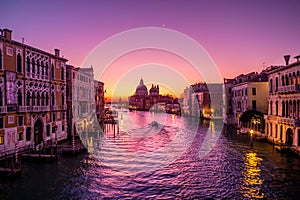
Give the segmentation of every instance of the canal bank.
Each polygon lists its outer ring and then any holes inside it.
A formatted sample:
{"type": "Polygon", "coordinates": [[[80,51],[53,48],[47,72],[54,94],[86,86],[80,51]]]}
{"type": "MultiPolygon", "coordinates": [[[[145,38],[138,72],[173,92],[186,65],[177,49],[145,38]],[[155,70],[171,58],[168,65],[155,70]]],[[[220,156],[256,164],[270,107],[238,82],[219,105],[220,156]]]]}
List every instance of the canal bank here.
{"type": "Polygon", "coordinates": [[[56,163],[23,163],[22,168],[23,172],[21,176],[13,179],[0,180],[0,186],[1,190],[0,199],[101,199],[105,198],[112,199],[144,199],[148,198],[155,199],[201,199],[205,198],[230,199],[262,198],[267,199],[292,199],[300,195],[300,188],[298,184],[300,180],[300,160],[295,156],[277,153],[269,143],[254,142],[252,149],[250,146],[249,137],[237,135],[231,130],[221,133],[223,127],[208,122],[197,124],[190,119],[172,115],[156,116],[156,121],[160,123],[165,120],[165,129],[146,138],[141,138],[145,130],[149,131],[148,120],[152,118],[143,112],[130,113],[132,112],[123,113],[123,121],[120,121],[120,133],[114,137],[112,132],[97,138],[89,138],[93,145],[89,147],[89,152],[94,152],[73,157],[60,155],[56,163]],[[172,161],[166,164],[163,161],[176,151],[189,142],[189,144],[182,153],[176,155],[172,161]],[[218,136],[217,142],[205,148],[211,148],[207,154],[200,158],[199,153],[204,150],[203,144],[213,143],[213,138],[218,136]],[[153,170],[145,170],[138,172],[134,170],[138,166],[148,169],[157,164],[165,164],[153,170]],[[172,150],[163,154],[156,153],[168,144],[172,144],[172,150]],[[197,131],[194,135],[189,130],[196,125],[197,131]],[[137,155],[141,156],[145,159],[136,160],[132,159],[137,155]],[[129,169],[133,169],[130,174],[129,169]]]}

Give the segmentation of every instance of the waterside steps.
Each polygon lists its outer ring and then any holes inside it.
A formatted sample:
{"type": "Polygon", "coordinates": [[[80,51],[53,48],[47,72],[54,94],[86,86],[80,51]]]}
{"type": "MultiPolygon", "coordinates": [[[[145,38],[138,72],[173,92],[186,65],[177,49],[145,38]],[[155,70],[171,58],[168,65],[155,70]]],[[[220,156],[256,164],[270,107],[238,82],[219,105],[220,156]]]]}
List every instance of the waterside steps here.
{"type": "Polygon", "coordinates": [[[0,161],[0,177],[3,176],[15,176],[21,174],[21,164],[20,160],[14,158],[16,157],[5,157],[4,159],[0,161]]]}

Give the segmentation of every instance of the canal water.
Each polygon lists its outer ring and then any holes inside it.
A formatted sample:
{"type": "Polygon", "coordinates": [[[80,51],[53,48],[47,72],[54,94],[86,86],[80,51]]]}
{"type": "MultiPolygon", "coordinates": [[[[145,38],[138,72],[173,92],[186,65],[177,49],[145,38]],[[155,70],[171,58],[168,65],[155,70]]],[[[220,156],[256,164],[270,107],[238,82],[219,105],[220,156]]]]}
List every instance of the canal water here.
{"type": "Polygon", "coordinates": [[[254,141],[253,149],[250,145],[250,139],[246,136],[239,136],[229,129],[222,131],[223,127],[221,122],[200,122],[194,119],[161,113],[119,111],[120,132],[114,136],[113,127],[107,127],[107,133],[95,133],[83,138],[83,142],[87,145],[89,154],[74,156],[60,156],[58,161],[53,163],[22,163],[22,175],[14,178],[0,178],[0,199],[176,199],[205,199],[209,198],[216,199],[295,199],[300,196],[300,161],[299,157],[277,153],[271,144],[254,141]]]}

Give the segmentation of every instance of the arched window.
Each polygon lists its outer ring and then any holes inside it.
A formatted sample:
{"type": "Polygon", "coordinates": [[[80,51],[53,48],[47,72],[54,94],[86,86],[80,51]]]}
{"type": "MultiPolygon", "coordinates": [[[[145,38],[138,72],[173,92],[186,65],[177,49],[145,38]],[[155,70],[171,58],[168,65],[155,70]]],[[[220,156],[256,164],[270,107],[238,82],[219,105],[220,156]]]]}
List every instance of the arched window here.
{"type": "Polygon", "coordinates": [[[32,106],[35,106],[35,99],[36,97],[34,91],[32,94],[32,106]]]}
{"type": "Polygon", "coordinates": [[[276,77],[275,88],[275,92],[279,91],[278,90],[278,77],[276,77]]]}
{"type": "Polygon", "coordinates": [[[32,72],[34,75],[35,71],[35,61],[33,57],[32,59],[32,72]]]}
{"type": "Polygon", "coordinates": [[[37,106],[40,106],[40,93],[38,91],[37,96],[37,106]]]}
{"type": "Polygon", "coordinates": [[[284,117],[285,115],[285,101],[282,101],[282,115],[280,116],[284,117]]]}
{"type": "Polygon", "coordinates": [[[41,98],[41,106],[44,106],[45,105],[45,101],[44,103],[45,99],[44,93],[42,93],[41,98]]]}
{"type": "Polygon", "coordinates": [[[270,115],[273,115],[273,108],[272,110],[273,106],[273,102],[271,101],[270,101],[270,115]]]}
{"type": "Polygon", "coordinates": [[[285,85],[289,85],[289,81],[287,73],[285,76],[285,85]]]}
{"type": "Polygon", "coordinates": [[[37,74],[40,74],[40,64],[38,60],[37,63],[37,74]]]}
{"type": "Polygon", "coordinates": [[[23,105],[22,101],[23,103],[22,93],[20,89],[18,91],[18,106],[22,106],[23,105]]]}
{"type": "Polygon", "coordinates": [[[30,106],[30,100],[31,96],[30,98],[30,93],[31,92],[27,91],[26,98],[26,106],[30,106]]]}
{"type": "Polygon", "coordinates": [[[278,116],[278,102],[277,100],[275,104],[276,108],[276,112],[275,110],[276,114],[275,112],[276,116],[278,116]]]}
{"type": "Polygon", "coordinates": [[[285,109],[286,113],[286,116],[284,117],[288,117],[289,115],[289,103],[290,102],[286,101],[286,111],[285,109]]]}
{"type": "Polygon", "coordinates": [[[46,106],[49,106],[49,96],[47,92],[46,95],[46,106]]]}
{"type": "Polygon", "coordinates": [[[42,61],[41,64],[42,76],[44,76],[44,63],[42,61]]]}
{"type": "Polygon", "coordinates": [[[51,97],[51,105],[54,106],[55,104],[55,96],[54,92],[52,92],[51,97]]]}
{"type": "Polygon", "coordinates": [[[48,63],[46,63],[45,68],[45,73],[47,77],[48,75],[48,63]]]}
{"type": "Polygon", "coordinates": [[[30,73],[30,60],[28,56],[27,58],[27,62],[26,60],[27,66],[27,72],[30,73]]]}
{"type": "Polygon", "coordinates": [[[18,73],[22,73],[22,59],[20,53],[18,53],[17,58],[17,71],[18,73]]]}
{"type": "Polygon", "coordinates": [[[51,76],[53,80],[54,78],[54,72],[55,74],[54,66],[55,65],[51,64],[51,76]]]}
{"type": "Polygon", "coordinates": [[[285,81],[284,75],[283,74],[281,78],[282,84],[283,87],[285,84],[284,85],[285,81]]]}

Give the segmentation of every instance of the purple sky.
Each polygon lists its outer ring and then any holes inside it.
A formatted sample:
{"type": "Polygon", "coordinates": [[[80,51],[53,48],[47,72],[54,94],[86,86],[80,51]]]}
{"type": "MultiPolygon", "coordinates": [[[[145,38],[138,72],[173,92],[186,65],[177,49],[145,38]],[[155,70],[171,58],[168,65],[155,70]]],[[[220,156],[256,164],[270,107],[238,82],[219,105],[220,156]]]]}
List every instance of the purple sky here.
{"type": "Polygon", "coordinates": [[[92,49],[101,42],[114,34],[130,29],[140,27],[166,27],[183,33],[191,37],[201,44],[208,52],[217,65],[222,75],[228,78],[252,71],[261,71],[264,62],[265,66],[284,64],[283,55],[288,54],[295,56],[300,54],[300,22],[299,1],[266,1],[262,0],[248,1],[214,1],[208,0],[186,1],[163,0],[157,1],[129,0],[89,1],[50,1],[46,3],[42,1],[19,1],[10,0],[1,3],[0,11],[1,15],[0,22],[0,28],[8,28],[13,30],[13,39],[19,41],[24,37],[27,44],[52,52],[54,48],[60,48],[63,56],[69,59],[69,64],[79,66],[92,49]]]}

